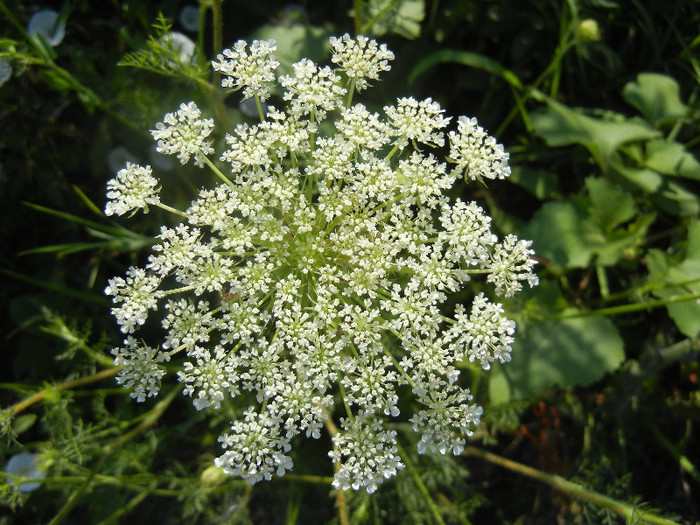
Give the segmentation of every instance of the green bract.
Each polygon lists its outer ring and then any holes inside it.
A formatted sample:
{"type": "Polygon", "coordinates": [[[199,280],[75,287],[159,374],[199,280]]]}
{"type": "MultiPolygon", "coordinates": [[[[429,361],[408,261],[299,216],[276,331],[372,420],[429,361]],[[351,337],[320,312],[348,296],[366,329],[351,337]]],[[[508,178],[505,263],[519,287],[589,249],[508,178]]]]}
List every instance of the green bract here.
{"type": "MultiPolygon", "coordinates": [[[[477,360],[486,370],[492,361],[509,362],[515,324],[482,292],[447,316],[441,305],[474,278],[483,278],[499,294],[512,297],[524,283],[536,285],[530,243],[510,235],[501,241],[490,230],[490,219],[477,204],[450,200],[444,195],[457,178],[503,178],[509,174],[508,155],[473,119],[460,118],[457,130],[448,135],[450,166],[428,151],[446,144],[443,129],[451,122],[436,101],[402,98],[384,109],[385,118],[352,101],[353,92],[368,87],[388,65],[394,54],[365,37],[331,39],[335,68],[320,67],[306,58],[294,65],[294,74],[276,79],[284,89],[285,110],[270,106],[264,116],[261,101],[268,98],[277,65],[274,42],[240,42],[219,56],[214,68],[226,76],[221,83],[254,98],[262,116],[258,124],[239,124],[217,149],[209,137],[213,125],[191,101],[153,130],[160,151],[210,167],[223,182],[216,187],[201,190],[185,213],[186,221],[173,228],[163,227],[145,269],[130,268],[125,278],[112,278],[106,291],[115,300],[114,314],[127,337],[124,346],[113,351],[122,370],[118,380],[134,389],[133,396],[140,400],[157,394],[164,370],[159,363],[175,358],[185,359],[177,376],[198,409],[217,408],[228,398],[239,396],[254,402],[220,439],[225,451],[215,464],[254,483],[292,469],[291,441],[298,433],[317,439],[338,399],[344,412],[330,457],[338,466],[334,484],[339,489],[364,487],[370,492],[403,467],[396,448],[396,432],[385,427],[386,418],[409,420],[420,435],[419,451],[460,452],[482,413],[466,388],[460,385],[458,363],[477,360]],[[159,350],[142,345],[133,335],[160,304],[168,311],[161,323],[166,334],[159,350]],[[209,157],[218,150],[219,162],[209,157]]],[[[108,211],[121,214],[151,205],[163,207],[149,169],[131,165],[110,184],[108,211]],[[144,185],[131,181],[138,173],[149,177],[144,185]]]]}

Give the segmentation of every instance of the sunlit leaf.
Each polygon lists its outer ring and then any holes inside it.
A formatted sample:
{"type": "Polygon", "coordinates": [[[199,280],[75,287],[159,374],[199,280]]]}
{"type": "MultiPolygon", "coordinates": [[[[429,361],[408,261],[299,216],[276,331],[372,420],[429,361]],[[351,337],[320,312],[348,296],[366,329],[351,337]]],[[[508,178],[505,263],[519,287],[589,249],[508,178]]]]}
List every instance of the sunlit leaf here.
{"type": "Polygon", "coordinates": [[[637,77],[637,81],[628,83],[624,88],[622,94],[626,101],[638,109],[648,121],[654,124],[658,124],[667,120],[680,118],[686,114],[687,108],[680,99],[680,91],[677,81],[665,75],[654,73],[640,73],[637,77]]]}
{"type": "Polygon", "coordinates": [[[660,139],[658,140],[649,141],[646,145],[647,158],[645,160],[646,167],[654,170],[665,175],[669,175],[693,179],[700,180],[700,163],[692,154],[685,150],[684,146],[679,143],[660,139]]]}
{"type": "Polygon", "coordinates": [[[516,340],[513,346],[512,361],[503,365],[495,364],[488,384],[491,403],[502,403],[528,397],[555,385],[564,388],[577,385],[586,386],[602,378],[605,374],[616,370],[625,358],[623,341],[613,323],[606,317],[587,317],[559,320],[519,323],[516,340]]]}
{"type": "Polygon", "coordinates": [[[544,139],[548,145],[556,147],[574,144],[580,144],[587,148],[601,167],[607,169],[613,155],[619,147],[629,142],[659,138],[660,132],[641,119],[611,120],[605,120],[588,116],[577,110],[572,109],[553,100],[547,100],[548,106],[534,111],[531,116],[531,121],[535,134],[544,139]]]}
{"type": "MultiPolygon", "coordinates": [[[[651,282],[663,285],[668,282],[669,286],[662,286],[655,288],[654,293],[658,298],[667,299],[691,294],[700,293],[700,223],[696,223],[689,228],[685,257],[680,263],[675,264],[670,260],[670,256],[659,250],[651,250],[647,256],[647,263],[651,282]],[[682,286],[673,285],[676,283],[686,283],[682,286]]],[[[688,337],[695,338],[700,337],[700,303],[696,300],[668,304],[667,309],[670,316],[674,321],[679,330],[688,337]]]]}

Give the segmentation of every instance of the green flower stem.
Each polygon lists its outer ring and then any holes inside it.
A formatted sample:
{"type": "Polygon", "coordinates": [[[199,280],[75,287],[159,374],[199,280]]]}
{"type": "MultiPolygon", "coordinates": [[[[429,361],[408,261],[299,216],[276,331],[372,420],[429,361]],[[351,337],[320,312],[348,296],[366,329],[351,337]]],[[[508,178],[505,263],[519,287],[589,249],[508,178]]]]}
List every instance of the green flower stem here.
{"type": "Polygon", "coordinates": [[[348,108],[351,106],[355,90],[356,80],[355,78],[352,78],[349,83],[347,90],[347,93],[345,103],[345,107],[348,108]]]}
{"type": "Polygon", "coordinates": [[[442,525],[446,525],[442,517],[440,510],[430,494],[427,488],[423,482],[417,470],[401,445],[397,443],[396,445],[400,456],[408,471],[412,477],[417,487],[425,499],[426,502],[432,512],[436,522],[442,525]]]}
{"type": "Polygon", "coordinates": [[[387,159],[385,160],[390,160],[399,149],[399,145],[395,145],[385,158],[387,159]]]}
{"type": "Polygon", "coordinates": [[[385,355],[389,357],[392,361],[395,367],[399,372],[402,376],[412,388],[416,385],[397,360],[395,356],[385,347],[383,347],[383,351],[385,355]]]}
{"type": "MultiPolygon", "coordinates": [[[[181,497],[187,489],[173,489],[157,488],[149,486],[145,486],[143,482],[146,478],[141,475],[127,475],[113,476],[102,474],[95,474],[94,479],[94,485],[108,485],[122,488],[128,490],[150,495],[174,497],[181,497]]],[[[74,485],[83,481],[85,476],[56,476],[34,479],[25,478],[21,476],[15,476],[3,472],[3,476],[25,482],[29,482],[34,481],[53,486],[60,485],[74,485]]],[[[151,479],[155,482],[167,485],[173,484],[178,481],[171,476],[163,476],[153,475],[147,479],[151,479]]],[[[246,482],[229,481],[229,483],[237,483],[241,486],[251,486],[246,482]]],[[[217,489],[213,487],[208,492],[212,492],[217,489]]]]}
{"type": "Polygon", "coordinates": [[[671,304],[700,299],[700,293],[694,293],[657,300],[640,303],[636,303],[594,310],[576,311],[572,311],[564,312],[554,315],[540,317],[539,320],[558,320],[571,318],[590,317],[594,316],[599,317],[624,314],[644,310],[666,306],[671,304]]]}
{"type": "Polygon", "coordinates": [[[560,43],[556,50],[552,59],[546,68],[530,86],[524,86],[524,95],[519,95],[515,89],[512,90],[517,103],[515,107],[511,110],[494,134],[494,136],[500,136],[505,130],[516,115],[520,113],[529,131],[532,131],[529,122],[529,118],[526,110],[523,104],[530,98],[540,101],[542,101],[548,98],[546,94],[542,93],[538,88],[551,73],[552,75],[552,83],[550,92],[556,92],[558,89],[558,80],[554,78],[557,74],[557,69],[566,54],[574,45],[574,40],[570,39],[569,41],[560,43]]]}
{"type": "MultiPolygon", "coordinates": [[[[343,402],[345,409],[349,419],[354,423],[354,416],[346,399],[346,394],[344,386],[342,384],[342,377],[339,377],[337,382],[343,402]]],[[[340,371],[339,374],[340,376],[340,371]]],[[[335,434],[330,434],[333,435],[335,434]]]]}
{"type": "Polygon", "coordinates": [[[111,453],[120,447],[129,440],[155,424],[175,398],[183,389],[179,386],[175,387],[144,416],[141,423],[128,432],[122,435],[113,442],[103,447],[103,455],[105,456],[111,453]]]}
{"type": "Polygon", "coordinates": [[[277,478],[282,479],[302,482],[314,484],[331,485],[334,480],[333,477],[328,476],[312,475],[305,475],[289,473],[285,473],[284,478],[277,478]]]}
{"type": "Polygon", "coordinates": [[[362,34],[363,27],[362,24],[362,0],[353,0],[353,10],[354,26],[354,30],[355,36],[362,34]]]}
{"type": "MultiPolygon", "coordinates": [[[[367,34],[378,20],[379,20],[392,10],[398,2],[398,0],[387,0],[382,6],[373,17],[363,24],[361,24],[361,28],[357,34],[367,34]]],[[[356,9],[359,9],[362,2],[356,0],[355,5],[356,9]]],[[[361,18],[357,17],[362,15],[356,15],[356,23],[361,22],[361,18]]]]}
{"type": "Polygon", "coordinates": [[[154,485],[147,488],[144,488],[132,498],[110,515],[108,517],[105,521],[115,523],[120,522],[119,518],[128,516],[140,503],[153,493],[154,485]]]}
{"type": "MultiPolygon", "coordinates": [[[[349,525],[346,506],[345,503],[344,492],[341,488],[336,491],[336,507],[338,508],[339,520],[342,525],[349,525]]],[[[326,415],[325,424],[330,436],[333,437],[338,433],[338,429],[333,422],[331,417],[326,408],[320,405],[322,410],[326,415]]],[[[340,468],[340,463],[334,463],[334,470],[337,475],[340,468]]],[[[338,451],[336,443],[333,441],[333,447],[334,451],[338,451]]],[[[330,479],[330,483],[332,483],[333,479],[330,479]]],[[[346,402],[346,409],[348,408],[346,402]]],[[[287,474],[285,477],[289,477],[287,474]]]]}
{"type": "Polygon", "coordinates": [[[631,296],[639,296],[650,293],[656,290],[661,290],[679,287],[687,287],[692,284],[700,283],[700,277],[693,278],[674,282],[654,283],[650,283],[640,287],[634,288],[613,294],[611,294],[604,298],[604,302],[612,302],[627,298],[631,296]]]}
{"type": "Polygon", "coordinates": [[[193,290],[196,288],[196,285],[187,285],[189,286],[185,286],[178,288],[172,289],[164,291],[164,296],[167,296],[179,293],[181,293],[193,290]]]}
{"type": "Polygon", "coordinates": [[[259,95],[255,94],[254,97],[255,102],[259,117],[261,122],[265,122],[265,116],[262,105],[259,95]]]}
{"type": "Polygon", "coordinates": [[[213,48],[217,53],[223,46],[223,30],[222,7],[222,0],[213,0],[212,5],[213,22],[212,25],[213,33],[212,40],[213,48]]]}
{"type": "Polygon", "coordinates": [[[115,375],[120,371],[121,367],[115,367],[103,371],[93,375],[80,378],[55,385],[38,392],[24,400],[14,405],[9,409],[13,416],[16,415],[44,399],[49,394],[56,391],[67,390],[94,383],[115,375]]]}
{"type": "Polygon", "coordinates": [[[187,214],[168,205],[159,202],[154,205],[164,210],[182,217],[188,217],[187,214]]]}
{"type": "Polygon", "coordinates": [[[681,453],[677,446],[670,442],[668,438],[654,425],[650,421],[645,421],[647,426],[659,441],[664,448],[670,453],[678,464],[680,468],[693,478],[696,482],[700,482],[700,473],[690,459],[685,455],[681,453]]]}
{"type": "Polygon", "coordinates": [[[202,156],[202,157],[206,163],[214,173],[228,185],[231,186],[233,185],[231,181],[214,165],[208,157],[204,156],[202,156]]]}
{"type": "Polygon", "coordinates": [[[550,474],[471,446],[466,446],[463,453],[475,456],[507,469],[548,484],[557,490],[571,497],[592,503],[607,509],[625,518],[627,523],[639,522],[639,521],[655,525],[672,525],[676,522],[655,515],[623,502],[618,501],[588,489],[576,483],[567,480],[557,475],[550,474]]]}

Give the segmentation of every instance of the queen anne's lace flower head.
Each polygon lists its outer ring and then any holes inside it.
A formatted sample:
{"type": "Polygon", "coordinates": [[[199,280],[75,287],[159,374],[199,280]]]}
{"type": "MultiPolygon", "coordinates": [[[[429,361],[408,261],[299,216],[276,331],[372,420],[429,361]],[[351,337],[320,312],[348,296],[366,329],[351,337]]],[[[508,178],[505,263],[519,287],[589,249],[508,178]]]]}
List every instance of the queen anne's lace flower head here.
{"type": "Polygon", "coordinates": [[[141,166],[127,162],[126,167],[118,172],[116,178],[110,180],[107,184],[107,196],[109,200],[105,208],[105,214],[109,216],[114,214],[121,215],[130,212],[135,213],[139,209],[144,209],[147,213],[149,204],[153,205],[160,204],[158,180],[152,176],[152,170],[150,166],[141,166]]]}
{"type": "Polygon", "coordinates": [[[397,144],[401,149],[409,142],[440,147],[444,145],[444,134],[438,130],[444,128],[451,119],[443,117],[444,111],[438,103],[429,98],[422,101],[418,101],[412,97],[398,99],[396,105],[384,108],[391,125],[393,134],[396,138],[397,144]]]}
{"type": "MultiPolygon", "coordinates": [[[[292,468],[292,440],[320,437],[326,426],[332,434],[335,488],[373,491],[403,468],[395,433],[386,421],[410,422],[418,437],[418,451],[460,454],[483,412],[461,381],[461,369],[471,361],[487,370],[493,362],[509,362],[515,326],[491,295],[515,296],[524,284],[537,285],[530,243],[508,234],[502,241],[492,232],[490,219],[479,205],[451,199],[446,195],[460,174],[476,179],[508,176],[507,155],[473,120],[461,119],[449,137],[451,167],[438,156],[450,120],[436,101],[401,98],[378,114],[351,98],[388,68],[394,54],[370,39],[345,36],[331,41],[335,69],[304,59],[293,65],[293,74],[278,78],[286,107],[263,110],[259,100],[268,96],[277,63],[272,42],[237,43],[213,64],[224,75],[223,86],[244,90],[243,97],[256,97],[260,123],[241,123],[225,135],[214,157],[213,125],[192,102],[167,115],[153,132],[160,150],[211,168],[222,183],[201,190],[184,213],[186,221],[173,227],[162,227],[144,269],[131,267],[124,278],[112,278],[105,292],[113,297],[113,313],[127,339],[114,353],[121,368],[119,379],[140,402],[158,392],[168,359],[197,410],[216,410],[236,397],[253,403],[220,439],[224,450],[215,465],[252,483],[284,474],[292,468]],[[156,350],[137,340],[136,332],[159,310],[163,340],[156,350]],[[481,280],[478,295],[468,293],[470,280],[481,280]],[[448,309],[456,293],[465,300],[448,309]]],[[[172,210],[159,201],[157,184],[149,169],[129,164],[108,186],[109,212],[121,214],[151,204],[172,210]]]]}
{"type": "Polygon", "coordinates": [[[276,44],[274,40],[254,40],[248,50],[246,41],[240,40],[234,44],[233,48],[224,50],[222,54],[217,55],[218,62],[212,62],[213,69],[220,72],[224,77],[221,82],[222,87],[236,90],[243,89],[243,95],[244,99],[256,97],[263,101],[269,97],[271,84],[276,80],[274,73],[279,64],[274,55],[276,44]]]}
{"type": "Polygon", "coordinates": [[[355,84],[355,89],[359,92],[367,88],[369,84],[367,80],[377,80],[380,72],[391,70],[389,62],[395,58],[393,52],[387,49],[386,43],[378,46],[377,42],[361,35],[353,38],[347,33],[339,38],[331,37],[330,41],[332,53],[331,59],[355,84]]]}
{"type": "Polygon", "coordinates": [[[450,150],[450,157],[457,165],[456,169],[472,180],[495,179],[504,179],[510,175],[510,168],[508,164],[509,155],[504,149],[502,145],[497,143],[495,139],[487,134],[481,126],[479,126],[475,118],[459,117],[458,122],[458,130],[449,132],[450,150]]]}
{"type": "Polygon", "coordinates": [[[156,124],[156,129],[151,131],[152,136],[157,142],[157,151],[164,154],[176,155],[182,164],[186,164],[193,155],[196,165],[200,167],[204,165],[203,158],[214,152],[211,141],[206,140],[214,128],[213,119],[200,119],[201,112],[194,102],[182,103],[178,112],[166,114],[163,121],[156,124]]]}
{"type": "Polygon", "coordinates": [[[156,396],[160,389],[160,380],[166,373],[165,369],[160,363],[169,361],[169,354],[139,343],[134,337],[130,336],[124,340],[124,347],[112,349],[112,353],[115,357],[114,362],[115,366],[121,367],[117,382],[132,390],[130,396],[142,403],[148,397],[156,396]]]}

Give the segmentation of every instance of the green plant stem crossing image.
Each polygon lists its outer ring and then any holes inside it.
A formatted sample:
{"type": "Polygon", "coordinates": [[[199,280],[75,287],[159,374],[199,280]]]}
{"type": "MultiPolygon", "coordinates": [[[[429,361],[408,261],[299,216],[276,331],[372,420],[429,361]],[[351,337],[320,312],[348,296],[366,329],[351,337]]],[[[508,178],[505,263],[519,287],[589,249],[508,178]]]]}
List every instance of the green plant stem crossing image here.
{"type": "Polygon", "coordinates": [[[0,142],[1,158],[3,366],[0,384],[0,523],[251,523],[387,524],[694,523],[700,521],[697,435],[700,416],[700,225],[699,8],[689,1],[678,4],[531,0],[516,5],[500,0],[356,0],[352,2],[245,5],[223,0],[119,2],[99,6],[79,0],[20,6],[0,1],[0,142]]]}

